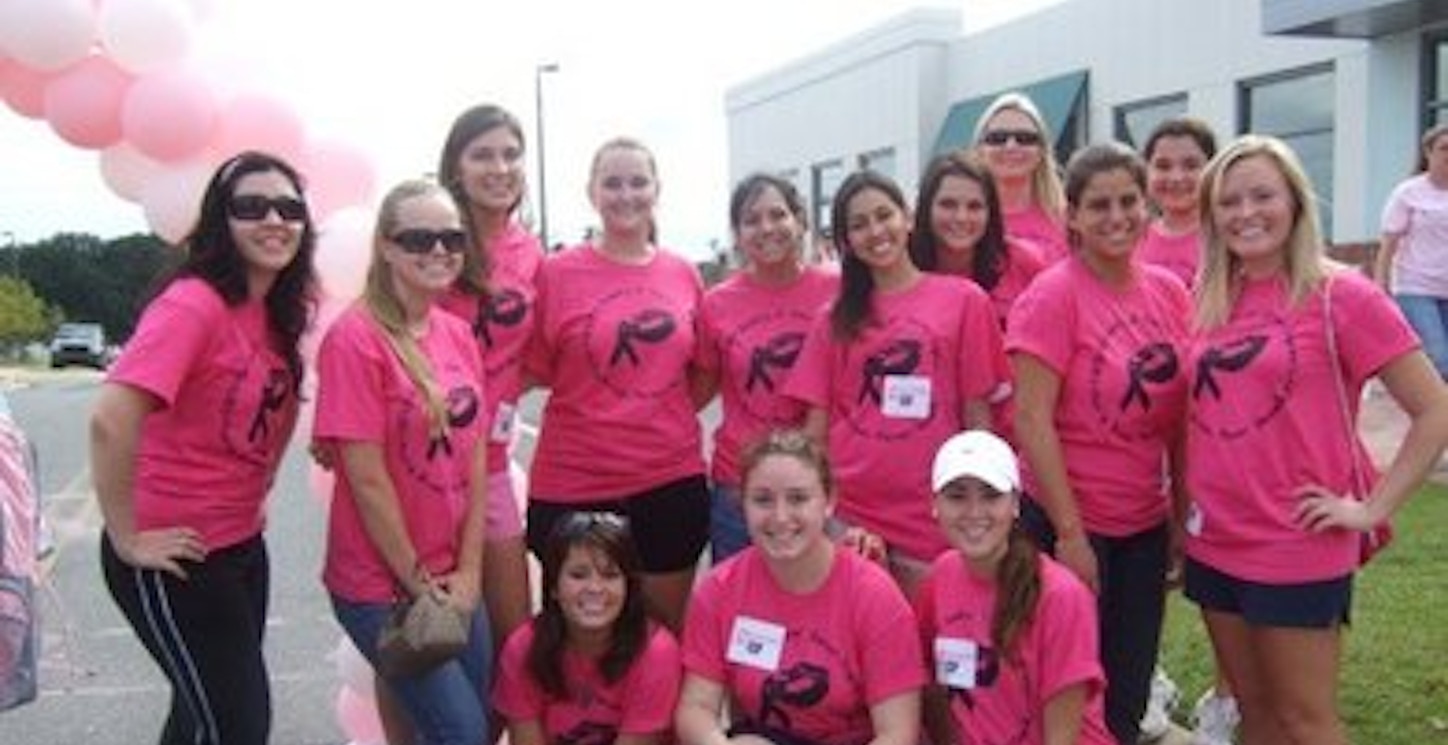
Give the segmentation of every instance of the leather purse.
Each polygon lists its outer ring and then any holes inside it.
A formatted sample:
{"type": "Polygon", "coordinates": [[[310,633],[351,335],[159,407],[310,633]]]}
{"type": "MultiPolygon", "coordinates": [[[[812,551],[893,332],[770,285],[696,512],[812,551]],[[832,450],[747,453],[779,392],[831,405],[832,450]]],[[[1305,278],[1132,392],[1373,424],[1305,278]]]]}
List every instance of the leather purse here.
{"type": "Polygon", "coordinates": [[[381,629],[377,644],[378,671],[388,677],[417,677],[454,658],[467,647],[469,634],[469,619],[465,613],[449,604],[442,591],[430,587],[428,591],[413,599],[399,602],[381,629]]]}

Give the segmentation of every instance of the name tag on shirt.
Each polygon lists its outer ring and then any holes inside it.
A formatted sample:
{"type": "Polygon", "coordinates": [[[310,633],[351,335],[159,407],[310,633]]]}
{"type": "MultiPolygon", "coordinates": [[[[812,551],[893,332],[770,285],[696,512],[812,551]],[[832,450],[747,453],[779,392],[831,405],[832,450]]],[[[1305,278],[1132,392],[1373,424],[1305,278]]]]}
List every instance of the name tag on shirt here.
{"type": "Polygon", "coordinates": [[[728,661],[765,671],[772,672],[778,669],[786,634],[785,626],[743,616],[735,618],[731,632],[726,657],[728,661]]]}
{"type": "Polygon", "coordinates": [[[978,645],[973,641],[965,639],[938,637],[934,640],[934,652],[936,681],[940,684],[951,688],[968,690],[976,687],[976,676],[978,652],[978,645]]]}
{"type": "Polygon", "coordinates": [[[490,438],[492,443],[510,443],[513,437],[516,414],[516,406],[508,402],[499,402],[495,417],[492,423],[490,438]]]}
{"type": "Polygon", "coordinates": [[[883,382],[882,411],[886,417],[905,419],[925,419],[929,417],[931,408],[931,380],[925,376],[907,375],[885,375],[883,382]]]}

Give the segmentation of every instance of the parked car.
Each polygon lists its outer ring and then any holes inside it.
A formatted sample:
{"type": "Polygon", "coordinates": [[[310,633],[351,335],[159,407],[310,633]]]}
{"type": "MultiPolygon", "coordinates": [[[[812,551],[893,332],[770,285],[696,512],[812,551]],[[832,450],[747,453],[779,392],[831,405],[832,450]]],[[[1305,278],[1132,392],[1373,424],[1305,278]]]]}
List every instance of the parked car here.
{"type": "Polygon", "coordinates": [[[80,323],[61,323],[50,343],[50,362],[53,369],[72,364],[81,364],[103,370],[110,362],[111,351],[107,344],[103,327],[98,323],[78,322],[80,323]]]}

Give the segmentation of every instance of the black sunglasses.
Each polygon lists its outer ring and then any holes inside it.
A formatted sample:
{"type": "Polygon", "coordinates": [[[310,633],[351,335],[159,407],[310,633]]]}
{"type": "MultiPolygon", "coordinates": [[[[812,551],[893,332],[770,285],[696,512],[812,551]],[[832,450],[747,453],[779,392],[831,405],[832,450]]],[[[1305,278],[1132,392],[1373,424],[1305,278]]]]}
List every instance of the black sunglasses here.
{"type": "Polygon", "coordinates": [[[1002,146],[1013,140],[1020,146],[1035,146],[1040,144],[1042,140],[1040,133],[1028,130],[1009,130],[1003,129],[987,131],[981,136],[981,142],[988,145],[997,146],[1002,146]]]}
{"type": "Polygon", "coordinates": [[[292,222],[305,220],[307,216],[307,206],[302,200],[292,197],[270,197],[259,195],[235,195],[229,201],[227,207],[228,214],[234,219],[246,221],[259,221],[265,219],[268,214],[275,210],[282,220],[292,222]]]}
{"type": "Polygon", "coordinates": [[[416,255],[425,255],[432,252],[433,248],[440,242],[447,253],[460,253],[467,249],[468,243],[467,233],[460,229],[435,230],[418,228],[412,228],[399,231],[388,238],[406,253],[416,255]]]}

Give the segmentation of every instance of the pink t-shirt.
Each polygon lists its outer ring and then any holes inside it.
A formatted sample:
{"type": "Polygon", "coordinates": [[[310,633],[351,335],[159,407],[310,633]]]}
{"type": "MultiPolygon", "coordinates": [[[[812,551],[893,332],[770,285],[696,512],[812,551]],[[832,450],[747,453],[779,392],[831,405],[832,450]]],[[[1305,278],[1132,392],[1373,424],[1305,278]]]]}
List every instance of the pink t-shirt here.
{"type": "Polygon", "coordinates": [[[1183,284],[1164,269],[1136,263],[1130,283],[1118,290],[1099,281],[1079,258],[1074,255],[1044,271],[1018,301],[1010,316],[1006,347],[1011,354],[1029,354],[1060,376],[1060,390],[1054,417],[1069,481],[1085,526],[1091,533],[1114,537],[1128,536],[1160,525],[1168,515],[1164,469],[1169,440],[1185,413],[1187,376],[1182,364],[1190,302],[1183,284]]]}
{"type": "Polygon", "coordinates": [[[1047,265],[1053,264],[1066,257],[1071,253],[1064,226],[1059,220],[1053,218],[1041,207],[1034,204],[1024,209],[1015,211],[1008,211],[1003,214],[1005,231],[1008,237],[1015,240],[1027,242],[1035,246],[1047,265]]]}
{"type": "Polygon", "coordinates": [[[1420,174],[1399,184],[1391,194],[1385,206],[1382,218],[1382,233],[1402,236],[1393,264],[1392,291],[1397,294],[1416,294],[1443,298],[1448,296],[1448,191],[1434,186],[1425,174],[1420,174]]]}
{"type": "Polygon", "coordinates": [[[250,300],[231,308],[206,281],[192,278],[175,280],[146,307],[135,332],[107,378],[154,394],[162,406],[144,419],[134,475],[134,520],[138,531],[183,525],[199,531],[209,551],[214,551],[248,540],[262,531],[265,521],[265,498],[294,427],[299,409],[292,376],[270,340],[264,303],[250,300]]]}
{"type": "Polygon", "coordinates": [[[1153,221],[1148,227],[1142,243],[1138,246],[1135,256],[1138,261],[1162,267],[1177,276],[1189,290],[1194,286],[1201,255],[1201,238],[1199,230],[1176,234],[1167,233],[1159,221],[1153,221]]]}
{"type": "Polygon", "coordinates": [[[693,591],[684,630],[683,663],[686,671],[722,685],[734,703],[734,719],[783,730],[828,745],[860,745],[874,736],[868,708],[894,696],[920,689],[927,680],[917,636],[903,631],[913,627],[914,616],[902,593],[884,570],[847,550],[837,550],[829,576],[822,586],[809,594],[792,594],[779,587],[756,548],[751,547],[710,571],[693,591]]]}
{"type": "Polygon", "coordinates": [[[697,361],[695,322],[703,285],[694,266],[666,250],[658,250],[646,265],[624,265],[606,258],[588,243],[548,257],[539,276],[538,325],[527,361],[528,371],[551,388],[531,471],[532,497],[561,504],[621,497],[704,472],[700,428],[690,394],[689,370],[697,361]]]}
{"type": "MultiPolygon", "coordinates": [[[[1187,487],[1194,501],[1187,522],[1187,550],[1193,558],[1234,576],[1256,582],[1297,583],[1336,578],[1356,569],[1359,535],[1348,531],[1304,532],[1293,519],[1298,487],[1317,483],[1336,493],[1355,492],[1350,447],[1356,447],[1368,480],[1376,480],[1371,461],[1356,433],[1349,442],[1328,352],[1322,295],[1316,291],[1295,308],[1288,308],[1285,283],[1277,278],[1245,283],[1225,325],[1198,333],[1186,357],[1191,376],[1190,422],[1185,459],[1187,487]]],[[[1392,360],[1420,346],[1392,300],[1371,282],[1355,272],[1343,271],[1332,278],[1332,315],[1348,403],[1355,423],[1362,384],[1392,360]]]]}
{"type": "MultiPolygon", "coordinates": [[[[455,569],[463,521],[470,502],[470,471],[478,438],[485,436],[486,424],[483,413],[482,364],[477,345],[466,323],[439,309],[429,311],[427,333],[417,341],[446,400],[449,423],[447,437],[433,440],[422,398],[380,328],[360,303],[346,310],[327,332],[318,353],[318,383],[315,437],[326,441],[380,444],[407,530],[421,563],[436,576],[455,569]]],[[[395,596],[395,578],[365,530],[345,468],[338,470],[330,509],[328,538],[323,579],[330,592],[353,602],[387,602],[395,596]]]]}
{"type": "Polygon", "coordinates": [[[565,649],[563,656],[563,676],[569,688],[567,698],[559,699],[546,692],[529,672],[527,659],[534,637],[533,624],[527,623],[514,630],[503,647],[492,702],[499,712],[510,721],[538,721],[549,743],[611,743],[620,735],[648,735],[672,730],[672,720],[682,678],[679,645],[664,627],[653,626],[645,645],[622,678],[610,684],[603,676],[596,661],[565,649]]]}
{"type": "Polygon", "coordinates": [[[1094,595],[1068,570],[1042,554],[1039,558],[1041,589],[1034,616],[1016,638],[1015,660],[1007,660],[992,646],[991,629],[997,590],[994,582],[971,573],[962,554],[952,551],[938,557],[915,599],[922,645],[936,682],[948,689],[949,710],[961,745],[994,745],[999,743],[1045,745],[1045,708],[1050,699],[1074,685],[1087,684],[1088,692],[1078,743],[1090,745],[1116,745],[1104,724],[1103,701],[1106,683],[1098,652],[1098,621],[1094,595]],[[973,669],[962,670],[961,665],[974,661],[973,669]]]}
{"type": "Polygon", "coordinates": [[[827,313],[816,320],[784,393],[828,412],[828,451],[835,470],[841,518],[881,535],[892,548],[927,562],[947,547],[931,512],[930,466],[938,445],[963,428],[962,409],[966,400],[988,401],[1005,383],[1000,377],[1001,335],[989,298],[973,281],[929,273],[905,291],[875,294],[874,316],[849,343],[835,340],[827,313]]]}
{"type": "Polygon", "coordinates": [[[739,485],[739,458],[742,450],[755,439],[773,429],[800,426],[806,409],[800,402],[782,395],[783,386],[803,347],[807,332],[838,291],[838,274],[811,265],[794,283],[780,288],[759,283],[747,272],[740,272],[714,287],[704,298],[699,321],[702,369],[717,374],[723,417],[714,434],[712,477],[717,484],[739,485]]]}
{"type": "Polygon", "coordinates": [[[1003,272],[996,285],[988,291],[991,300],[1001,327],[1005,327],[1009,312],[1015,301],[1025,290],[1039,273],[1046,268],[1048,263],[1037,244],[1008,239],[1007,262],[1003,272]]]}
{"type": "Polygon", "coordinates": [[[494,473],[506,472],[508,465],[507,449],[512,439],[516,401],[521,394],[523,357],[534,327],[536,288],[536,278],[544,258],[538,239],[516,222],[511,224],[490,243],[489,295],[485,298],[455,290],[442,297],[442,307],[469,323],[482,350],[485,375],[485,421],[489,423],[489,470],[494,473]]]}

